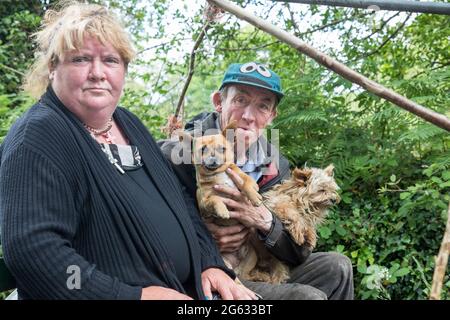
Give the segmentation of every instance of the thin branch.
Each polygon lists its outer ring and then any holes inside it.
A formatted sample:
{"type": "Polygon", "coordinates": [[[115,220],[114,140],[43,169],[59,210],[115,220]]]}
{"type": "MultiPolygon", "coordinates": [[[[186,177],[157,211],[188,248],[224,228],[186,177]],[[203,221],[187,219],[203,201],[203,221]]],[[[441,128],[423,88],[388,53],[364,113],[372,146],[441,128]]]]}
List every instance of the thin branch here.
{"type": "Polygon", "coordinates": [[[377,29],[369,35],[359,40],[362,41],[363,41],[371,37],[375,34],[381,31],[389,21],[400,14],[400,12],[397,12],[397,13],[387,19],[388,20],[383,21],[382,25],[377,29]]]}
{"type": "Polygon", "coordinates": [[[209,28],[210,26],[210,22],[206,21],[197,39],[191,52],[190,59],[189,70],[188,75],[181,93],[177,106],[175,113],[175,118],[177,118],[180,112],[184,99],[186,93],[188,88],[194,72],[196,51],[202,42],[206,32],[209,28]]]}
{"type": "Polygon", "coordinates": [[[1,63],[0,62],[0,67],[1,67],[8,70],[13,72],[21,76],[25,76],[25,74],[19,71],[12,68],[1,63]]]}
{"type": "MultiPolygon", "coordinates": [[[[438,66],[430,69],[426,69],[418,73],[410,78],[411,79],[417,78],[419,76],[425,73],[429,73],[429,72],[433,71],[446,67],[450,65],[450,60],[449,62],[442,64],[441,64],[438,66]]],[[[434,64],[433,62],[432,65],[434,64]]]]}
{"type": "Polygon", "coordinates": [[[286,7],[290,15],[291,21],[294,28],[294,33],[296,34],[300,34],[300,32],[297,24],[289,3],[286,3],[286,7]]]}
{"type": "MultiPolygon", "coordinates": [[[[347,17],[343,19],[337,20],[330,23],[311,30],[306,31],[301,33],[297,33],[297,36],[302,36],[314,33],[315,32],[320,31],[326,28],[355,18],[363,17],[368,14],[366,13],[355,16],[347,17]]],[[[217,50],[228,51],[255,51],[261,49],[263,49],[270,46],[281,43],[281,41],[277,40],[260,46],[252,47],[230,48],[218,47],[214,48],[217,50]]]]}
{"type": "Polygon", "coordinates": [[[323,30],[329,27],[334,26],[343,22],[345,22],[351,20],[355,18],[361,18],[367,15],[372,14],[370,13],[361,13],[363,14],[356,15],[352,15],[348,17],[346,17],[342,19],[333,21],[327,24],[326,24],[314,29],[306,31],[302,33],[294,34],[298,37],[300,37],[310,33],[312,33],[323,30]]]}
{"type": "Polygon", "coordinates": [[[410,13],[407,17],[397,29],[386,39],[383,42],[379,47],[372,51],[361,56],[357,58],[352,59],[351,62],[352,62],[357,59],[366,58],[377,53],[388,43],[396,37],[398,33],[402,30],[406,23],[408,21],[412,14],[410,13]]]}
{"type": "Polygon", "coordinates": [[[266,44],[259,46],[252,47],[236,48],[228,48],[218,47],[214,48],[217,50],[226,51],[254,51],[266,48],[275,44],[281,43],[282,42],[278,40],[276,41],[270,42],[266,44]]]}
{"type": "Polygon", "coordinates": [[[158,74],[157,78],[153,87],[155,87],[155,89],[158,85],[161,78],[162,72],[165,66],[165,62],[164,61],[161,65],[161,67],[158,74]]]}
{"type": "Polygon", "coordinates": [[[277,4],[275,1],[274,2],[269,8],[267,11],[267,13],[265,17],[264,18],[266,21],[269,17],[270,13],[272,10],[277,4]]]}
{"type": "Polygon", "coordinates": [[[177,41],[190,40],[190,38],[181,38],[179,39],[174,39],[161,43],[157,45],[152,46],[141,50],[137,52],[137,55],[139,55],[146,51],[148,51],[155,48],[162,47],[174,41],[177,41]]]}
{"type": "Polygon", "coordinates": [[[176,88],[183,80],[182,78],[180,79],[176,82],[176,83],[166,90],[167,92],[168,93],[162,96],[158,95],[158,97],[156,101],[151,104],[155,104],[154,105],[158,104],[161,99],[161,98],[166,97],[170,92],[171,94],[172,90],[176,88]]]}
{"type": "MultiPolygon", "coordinates": [[[[336,20],[328,24],[319,27],[314,29],[303,32],[299,32],[298,26],[296,24],[294,19],[293,14],[290,9],[289,4],[287,4],[289,13],[290,13],[292,22],[296,31],[295,34],[298,36],[304,36],[319,31],[323,30],[327,28],[349,20],[356,18],[360,18],[372,13],[364,13],[357,15],[353,15],[349,17],[343,18],[345,19],[336,20]]],[[[250,47],[244,47],[240,46],[239,48],[233,48],[215,47],[216,50],[226,51],[230,52],[237,51],[235,52],[242,51],[255,51],[266,48],[273,45],[281,43],[281,41],[277,40],[260,46],[250,47]]],[[[253,38],[251,36],[247,38],[253,38]]]]}

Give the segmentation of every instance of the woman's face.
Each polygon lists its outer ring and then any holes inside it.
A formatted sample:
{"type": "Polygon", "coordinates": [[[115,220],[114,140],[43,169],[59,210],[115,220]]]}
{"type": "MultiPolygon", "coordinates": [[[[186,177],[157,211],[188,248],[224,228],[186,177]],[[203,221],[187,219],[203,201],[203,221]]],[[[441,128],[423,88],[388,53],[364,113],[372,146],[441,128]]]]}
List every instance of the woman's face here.
{"type": "Polygon", "coordinates": [[[65,55],[64,60],[59,62],[54,69],[50,71],[50,75],[52,86],[56,94],[66,107],[76,115],[84,122],[94,126],[98,125],[102,125],[101,121],[106,118],[111,116],[115,109],[120,98],[125,81],[126,68],[123,60],[115,48],[109,44],[104,45],[97,39],[93,37],[85,37],[84,45],[78,50],[69,51],[65,55]]]}

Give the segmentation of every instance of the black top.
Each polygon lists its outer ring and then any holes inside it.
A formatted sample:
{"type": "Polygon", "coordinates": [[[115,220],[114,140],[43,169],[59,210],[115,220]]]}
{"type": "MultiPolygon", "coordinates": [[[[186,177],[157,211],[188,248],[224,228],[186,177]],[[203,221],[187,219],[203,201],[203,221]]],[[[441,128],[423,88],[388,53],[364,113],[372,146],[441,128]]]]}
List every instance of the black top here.
{"type": "Polygon", "coordinates": [[[122,176],[125,187],[135,196],[137,205],[143,208],[142,214],[153,221],[151,222],[159,227],[156,230],[167,250],[174,265],[177,276],[181,283],[185,283],[188,279],[191,270],[190,266],[189,249],[187,243],[186,236],[181,227],[179,222],[158,189],[155,185],[153,180],[147,172],[146,167],[141,167],[135,170],[127,170],[122,176]]]}
{"type": "Polygon", "coordinates": [[[186,292],[178,271],[165,238],[160,234],[161,227],[159,222],[152,218],[157,209],[167,205],[178,221],[173,227],[180,228],[185,235],[189,255],[190,273],[193,277],[193,298],[204,299],[201,280],[201,271],[211,267],[217,267],[234,276],[233,272],[226,267],[214,242],[200,218],[193,199],[182,189],[178,180],[150,134],[138,118],[125,109],[117,108],[113,117],[131,143],[139,149],[143,162],[160,194],[159,201],[147,204],[154,209],[146,214],[137,200],[138,196],[128,189],[121,174],[110,162],[98,143],[92,138],[82,124],[61,102],[50,87],[39,103],[31,107],[12,127],[0,148],[0,199],[1,241],[6,265],[17,280],[19,298],[52,299],[140,299],[142,288],[153,285],[167,287],[182,292],[186,292]],[[76,278],[81,281],[78,289],[76,278]]]}

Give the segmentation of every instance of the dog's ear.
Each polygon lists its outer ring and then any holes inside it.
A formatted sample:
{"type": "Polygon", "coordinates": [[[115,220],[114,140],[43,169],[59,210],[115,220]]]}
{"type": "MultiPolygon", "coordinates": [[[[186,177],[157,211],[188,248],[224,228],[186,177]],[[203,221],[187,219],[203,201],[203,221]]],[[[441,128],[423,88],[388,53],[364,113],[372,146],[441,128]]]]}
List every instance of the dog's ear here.
{"type": "Polygon", "coordinates": [[[324,171],[327,175],[331,177],[333,176],[333,172],[334,168],[333,164],[331,164],[325,168],[324,171]]]}
{"type": "Polygon", "coordinates": [[[234,120],[228,124],[222,131],[222,135],[226,137],[227,130],[229,129],[234,131],[235,129],[236,131],[237,126],[237,122],[238,121],[234,120]]]}
{"type": "Polygon", "coordinates": [[[235,138],[235,131],[237,127],[237,122],[238,121],[234,120],[228,124],[222,131],[222,135],[225,137],[228,142],[232,144],[234,142],[235,138]]]}
{"type": "Polygon", "coordinates": [[[295,168],[293,171],[293,177],[299,182],[303,185],[305,185],[307,180],[309,179],[312,173],[313,172],[309,169],[305,168],[303,169],[295,168]]]}

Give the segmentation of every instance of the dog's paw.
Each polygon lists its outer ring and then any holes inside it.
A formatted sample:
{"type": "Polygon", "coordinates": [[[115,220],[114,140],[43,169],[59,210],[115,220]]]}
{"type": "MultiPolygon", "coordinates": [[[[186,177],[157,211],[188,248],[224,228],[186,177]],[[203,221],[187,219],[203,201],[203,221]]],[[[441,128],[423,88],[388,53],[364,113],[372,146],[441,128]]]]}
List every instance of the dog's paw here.
{"type": "Polygon", "coordinates": [[[252,188],[256,191],[259,191],[259,186],[256,182],[252,181],[252,185],[251,183],[252,188]]]}
{"type": "Polygon", "coordinates": [[[217,217],[225,219],[230,219],[230,214],[226,206],[222,203],[219,203],[215,205],[215,210],[217,217]]]}
{"type": "Polygon", "coordinates": [[[262,205],[263,201],[263,197],[258,192],[254,191],[255,192],[251,192],[247,193],[247,196],[253,205],[258,207],[262,205]]]}

